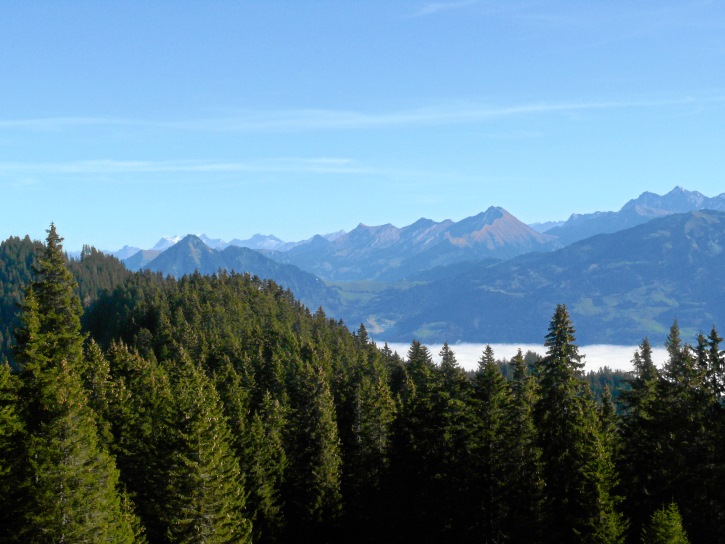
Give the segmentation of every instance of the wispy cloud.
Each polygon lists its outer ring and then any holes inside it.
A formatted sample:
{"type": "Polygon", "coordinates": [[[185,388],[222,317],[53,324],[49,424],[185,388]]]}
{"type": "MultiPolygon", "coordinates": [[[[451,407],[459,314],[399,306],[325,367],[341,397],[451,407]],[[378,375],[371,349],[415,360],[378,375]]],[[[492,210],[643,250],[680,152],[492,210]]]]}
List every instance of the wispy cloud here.
{"type": "Polygon", "coordinates": [[[453,103],[408,110],[378,113],[338,110],[293,110],[235,115],[222,118],[173,122],[164,124],[166,127],[187,130],[245,132],[305,132],[310,131],[400,128],[427,125],[448,125],[478,123],[493,119],[531,115],[565,114],[589,111],[665,107],[725,102],[725,95],[707,97],[690,96],[633,100],[611,100],[580,102],[538,102],[504,105],[480,103],[453,103]]]}
{"type": "Polygon", "coordinates": [[[479,3],[478,0],[460,0],[462,1],[448,2],[432,2],[425,5],[413,14],[414,17],[420,17],[433,15],[442,12],[465,8],[479,3]]]}
{"type": "Polygon", "coordinates": [[[97,117],[89,116],[85,117],[81,116],[76,117],[70,116],[60,116],[56,117],[35,118],[19,119],[0,119],[0,129],[20,129],[38,131],[56,131],[74,127],[84,127],[95,126],[104,127],[113,125],[120,126],[135,126],[148,123],[137,120],[101,116],[97,117]]]}
{"type": "Polygon", "coordinates": [[[232,112],[222,117],[170,120],[147,120],[127,118],[99,117],[54,117],[30,119],[0,119],[0,130],[59,131],[90,127],[106,128],[115,126],[170,131],[199,132],[266,133],[378,129],[480,123],[493,119],[531,115],[564,114],[591,111],[717,104],[725,102],[725,94],[702,96],[695,95],[674,97],[570,102],[532,102],[506,105],[477,102],[453,102],[414,109],[388,112],[366,112],[350,110],[308,109],[250,112],[232,112]]]}
{"type": "Polygon", "coordinates": [[[0,162],[0,176],[21,176],[50,174],[88,176],[123,174],[184,173],[230,173],[253,172],[295,172],[306,173],[361,174],[374,172],[351,159],[339,158],[304,158],[283,157],[243,161],[139,161],[97,160],[39,163],[0,162]]]}
{"type": "Polygon", "coordinates": [[[333,157],[275,157],[269,158],[224,161],[204,160],[171,160],[149,161],[115,160],[107,159],[95,160],[43,162],[0,162],[0,186],[21,190],[36,187],[41,184],[76,183],[108,184],[129,183],[190,183],[225,180],[230,184],[257,183],[260,175],[270,174],[273,179],[313,179],[320,180],[325,179],[336,183],[344,177],[364,176],[368,179],[383,179],[400,187],[410,187],[417,190],[430,185],[436,186],[445,181],[446,185],[482,180],[481,176],[447,170],[437,170],[366,164],[356,159],[333,157]]]}

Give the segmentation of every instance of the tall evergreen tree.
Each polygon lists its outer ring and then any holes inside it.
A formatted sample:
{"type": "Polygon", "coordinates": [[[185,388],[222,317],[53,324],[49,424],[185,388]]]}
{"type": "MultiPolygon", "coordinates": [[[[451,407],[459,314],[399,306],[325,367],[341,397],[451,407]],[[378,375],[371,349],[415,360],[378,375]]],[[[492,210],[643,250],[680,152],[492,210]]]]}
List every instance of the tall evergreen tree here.
{"type": "MultiPolygon", "coordinates": [[[[347,443],[343,442],[343,477],[347,532],[344,540],[373,542],[383,530],[382,525],[386,503],[383,491],[389,472],[390,448],[392,425],[395,415],[395,403],[388,384],[387,369],[380,355],[368,343],[358,355],[356,372],[349,376],[351,393],[346,408],[350,413],[347,443]]],[[[358,334],[358,341],[363,336],[358,334]]]]}
{"type": "Polygon", "coordinates": [[[23,309],[23,326],[18,332],[17,360],[22,366],[22,412],[27,430],[24,445],[26,467],[22,485],[26,499],[22,539],[35,542],[76,542],[99,541],[134,542],[135,532],[124,510],[118,488],[118,473],[113,459],[99,443],[95,416],[88,405],[88,399],[80,377],[83,366],[82,337],[80,330],[80,303],[74,291],[75,282],[65,266],[60,238],[51,224],[43,256],[38,259],[37,278],[28,291],[23,309]]]}
{"type": "Polygon", "coordinates": [[[629,388],[621,392],[620,400],[623,411],[621,428],[622,444],[622,452],[619,460],[623,493],[625,497],[625,508],[630,517],[632,538],[639,538],[643,525],[658,502],[661,494],[662,480],[660,472],[660,434],[655,406],[658,396],[660,375],[652,359],[652,349],[646,337],[633,356],[633,375],[628,381],[629,388]]]}
{"type": "Polygon", "coordinates": [[[689,544],[689,540],[682,525],[682,520],[676,503],[672,502],[666,508],[664,506],[653,514],[650,522],[642,531],[642,544],[689,544]]]}
{"type": "MultiPolygon", "coordinates": [[[[76,293],[77,282],[65,265],[65,259],[62,249],[62,239],[57,233],[55,226],[51,223],[42,256],[38,256],[38,264],[35,270],[35,279],[30,286],[36,306],[38,330],[34,333],[43,336],[43,348],[31,361],[37,365],[42,363],[37,356],[46,357],[48,365],[65,360],[81,372],[83,337],[81,333],[80,318],[82,314],[82,306],[76,293]]],[[[34,344],[28,329],[26,316],[26,326],[19,329],[16,334],[17,340],[16,358],[22,366],[31,362],[26,355],[26,351],[34,344]]],[[[26,314],[30,311],[26,303],[23,309],[26,314]]]]}
{"type": "Polygon", "coordinates": [[[614,543],[622,541],[625,524],[615,508],[618,501],[611,486],[610,459],[600,434],[600,427],[595,406],[587,387],[579,375],[583,364],[575,342],[574,330],[565,306],[560,304],[554,313],[546,339],[547,355],[539,365],[540,395],[536,408],[536,415],[540,446],[542,450],[542,467],[546,485],[545,506],[545,541],[561,543],[587,542],[614,543]]]}
{"type": "Polygon", "coordinates": [[[512,403],[506,427],[509,435],[505,449],[508,453],[509,465],[506,478],[506,498],[510,511],[507,527],[507,531],[512,542],[536,542],[540,539],[542,498],[544,487],[541,470],[541,451],[537,444],[533,412],[537,396],[534,379],[529,372],[520,349],[512,361],[513,370],[512,387],[512,403]]]}
{"type": "Polygon", "coordinates": [[[321,542],[333,539],[342,510],[342,500],[340,486],[342,460],[333,399],[322,365],[315,359],[314,350],[307,350],[307,360],[301,362],[290,394],[291,418],[288,433],[290,448],[288,473],[286,477],[286,506],[289,534],[301,539],[316,539],[321,542]]]}
{"type": "Polygon", "coordinates": [[[402,370],[398,414],[393,426],[391,467],[394,477],[390,482],[398,509],[394,525],[401,540],[408,540],[440,538],[440,533],[445,523],[446,514],[440,503],[444,494],[444,479],[445,439],[440,373],[434,364],[429,350],[415,339],[411,344],[405,366],[402,370]]]}
{"type": "Polygon", "coordinates": [[[470,529],[473,520],[478,513],[473,498],[475,485],[475,436],[478,430],[475,411],[471,408],[472,389],[470,380],[459,364],[453,351],[446,342],[440,352],[439,386],[434,390],[433,414],[440,423],[440,440],[440,459],[437,477],[440,483],[434,509],[440,519],[442,539],[460,541],[473,536],[470,529]]]}
{"type": "Polygon", "coordinates": [[[124,344],[113,344],[108,353],[113,379],[109,397],[109,421],[112,425],[113,438],[112,451],[116,457],[122,480],[135,503],[150,542],[162,542],[167,534],[164,519],[167,500],[167,478],[173,444],[169,435],[173,420],[174,400],[168,375],[158,363],[150,361],[130,352],[124,344]]]}
{"type": "Polygon", "coordinates": [[[250,399],[252,386],[244,384],[241,377],[227,357],[222,359],[215,374],[215,383],[220,396],[231,433],[231,443],[239,461],[245,488],[249,494],[246,504],[246,511],[253,526],[253,542],[275,542],[284,526],[284,519],[281,501],[281,488],[287,463],[283,440],[285,416],[283,407],[268,391],[264,391],[261,403],[254,414],[250,413],[250,399]]]}
{"type": "Polygon", "coordinates": [[[723,340],[713,325],[710,333],[707,338],[708,348],[708,354],[707,358],[708,364],[707,377],[708,385],[717,403],[722,403],[725,392],[725,351],[720,349],[720,344],[723,340]]]}
{"type": "Polygon", "coordinates": [[[284,515],[284,505],[282,501],[282,492],[286,470],[288,465],[287,455],[284,448],[284,431],[286,422],[285,409],[278,400],[274,399],[270,392],[265,392],[261,406],[253,416],[250,426],[247,444],[252,453],[250,466],[245,467],[247,486],[249,490],[248,509],[252,517],[254,542],[265,543],[277,542],[283,533],[286,522],[284,515]]]}
{"type": "Polygon", "coordinates": [[[652,496],[657,502],[654,506],[673,500],[681,505],[684,522],[691,536],[696,540],[721,532],[723,523],[712,504],[722,505],[722,492],[713,486],[713,482],[721,482],[720,471],[713,465],[720,444],[709,440],[707,429],[717,427],[717,421],[713,421],[713,414],[719,410],[707,385],[707,370],[698,364],[695,351],[681,339],[678,323],[673,321],[665,345],[669,354],[663,369],[663,378],[659,382],[653,410],[657,442],[655,446],[657,454],[651,461],[659,487],[658,492],[652,496]]]}
{"type": "Polygon", "coordinates": [[[238,463],[231,447],[231,433],[223,415],[221,402],[217,392],[209,378],[187,358],[183,357],[169,366],[175,401],[173,424],[170,437],[174,447],[170,454],[165,516],[169,541],[176,543],[206,543],[251,542],[251,524],[244,518],[245,493],[238,463]]]}
{"type": "Polygon", "coordinates": [[[510,436],[509,420],[513,401],[509,386],[496,363],[492,347],[488,345],[479,361],[473,384],[473,399],[476,418],[476,430],[474,438],[474,462],[477,493],[476,502],[479,506],[476,523],[479,541],[488,542],[495,542],[508,538],[507,529],[511,526],[507,522],[509,518],[511,506],[506,499],[507,478],[510,467],[511,442],[507,440],[510,436]]]}
{"type": "Polygon", "coordinates": [[[21,504],[18,489],[21,479],[21,472],[22,448],[24,426],[18,411],[18,381],[16,376],[11,374],[10,367],[6,364],[0,363],[0,491],[0,543],[10,542],[13,535],[17,534],[21,517],[21,504]]]}

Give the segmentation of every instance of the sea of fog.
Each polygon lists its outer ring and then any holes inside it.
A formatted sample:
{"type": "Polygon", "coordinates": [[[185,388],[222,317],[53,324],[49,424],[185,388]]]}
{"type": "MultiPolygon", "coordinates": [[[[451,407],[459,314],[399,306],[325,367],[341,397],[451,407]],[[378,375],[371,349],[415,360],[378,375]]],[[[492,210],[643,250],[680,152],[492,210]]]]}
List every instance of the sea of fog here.
{"type": "MultiPolygon", "coordinates": [[[[596,344],[596,345],[579,346],[579,353],[584,355],[585,371],[593,371],[605,366],[611,369],[628,371],[632,369],[632,357],[638,346],[631,346],[596,344]]],[[[468,343],[450,345],[459,363],[465,370],[475,370],[486,344],[468,343]]],[[[531,344],[491,344],[496,359],[507,360],[516,355],[519,348],[524,354],[529,350],[542,355],[546,354],[546,349],[543,345],[531,344]]],[[[662,366],[668,356],[665,348],[653,348],[653,361],[658,367],[662,366]]],[[[388,343],[389,348],[405,358],[411,344],[395,343],[388,343]]],[[[439,353],[443,344],[426,344],[437,364],[440,360],[439,353]]],[[[375,339],[376,344],[380,347],[385,343],[381,340],[375,339]]]]}

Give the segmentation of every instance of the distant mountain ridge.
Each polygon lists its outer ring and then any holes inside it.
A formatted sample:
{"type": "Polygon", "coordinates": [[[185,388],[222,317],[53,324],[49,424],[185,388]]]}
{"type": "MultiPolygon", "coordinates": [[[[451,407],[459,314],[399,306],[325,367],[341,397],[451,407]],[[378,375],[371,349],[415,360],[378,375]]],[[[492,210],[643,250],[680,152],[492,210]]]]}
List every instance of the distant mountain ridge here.
{"type": "Polygon", "coordinates": [[[429,269],[466,261],[493,258],[504,259],[532,251],[548,251],[561,246],[553,236],[540,233],[521,222],[501,207],[490,207],[484,212],[457,222],[446,220],[439,222],[423,218],[406,227],[398,228],[393,225],[367,226],[363,224],[332,241],[317,237],[284,253],[268,253],[270,257],[281,262],[294,264],[327,280],[340,281],[370,280],[387,281],[399,281],[429,269]]]}
{"type": "Polygon", "coordinates": [[[659,195],[649,192],[645,192],[635,199],[630,200],[617,212],[606,212],[600,211],[589,214],[572,214],[568,220],[561,225],[548,229],[545,233],[557,237],[561,244],[565,246],[597,234],[611,233],[645,223],[653,219],[675,213],[682,213],[699,210],[708,209],[718,211],[725,211],[725,193],[709,198],[696,191],[688,191],[679,186],[664,195],[659,195]]]}
{"type": "MultiPolygon", "coordinates": [[[[233,246],[228,246],[222,250],[212,249],[201,238],[194,235],[188,235],[138,268],[178,277],[196,272],[206,275],[214,274],[222,270],[255,275],[263,279],[270,279],[293,292],[296,297],[310,308],[322,307],[337,309],[338,293],[326,286],[319,278],[292,265],[280,264],[251,249],[233,246]]],[[[140,252],[124,262],[129,268],[140,252]]]]}
{"type": "MultiPolygon", "coordinates": [[[[459,342],[521,342],[537,340],[557,303],[567,303],[577,327],[584,331],[579,337],[582,342],[638,343],[645,335],[659,344],[675,317],[689,337],[725,322],[725,193],[712,198],[678,187],[663,196],[646,192],[626,203],[619,211],[573,215],[564,223],[541,234],[498,206],[459,221],[421,219],[405,227],[359,225],[349,232],[315,237],[292,246],[271,235],[256,235],[243,243],[260,246],[258,251],[204,236],[165,237],[156,245],[167,249],[139,250],[122,261],[129,270],[146,269],[177,277],[195,272],[212,274],[222,270],[244,272],[279,283],[310,308],[323,307],[327,313],[355,327],[362,321],[376,337],[391,341],[459,342]]],[[[126,247],[119,251],[129,255],[135,248],[126,247]]]]}
{"type": "Polygon", "coordinates": [[[196,270],[209,274],[221,269],[245,271],[283,283],[310,307],[324,306],[327,312],[353,325],[361,323],[387,340],[409,341],[413,337],[426,341],[525,341],[527,332],[545,328],[553,306],[565,301],[579,326],[586,329],[586,342],[639,342],[643,337],[662,338],[675,316],[682,319],[684,325],[704,328],[725,321],[725,300],[719,288],[725,269],[719,258],[725,236],[722,232],[725,193],[712,198],[678,187],[664,195],[646,192],[626,203],[619,211],[572,215],[565,223],[541,233],[498,206],[459,221],[421,219],[401,229],[391,224],[372,226],[361,224],[349,232],[315,237],[292,246],[271,235],[257,235],[242,243],[258,246],[259,250],[244,249],[244,256],[234,260],[235,244],[222,250],[209,248],[208,238],[187,237],[162,253],[147,249],[123,261],[131,269],[147,268],[178,276],[196,270]],[[308,276],[297,283],[281,274],[285,266],[308,276]],[[690,219],[678,217],[683,211],[690,219]]]}
{"type": "MultiPolygon", "coordinates": [[[[666,215],[704,209],[725,211],[725,193],[709,198],[696,191],[676,187],[665,195],[646,192],[628,202],[618,211],[600,211],[588,214],[572,214],[566,222],[556,221],[526,225],[500,207],[491,207],[477,215],[455,222],[448,219],[440,222],[423,218],[401,229],[391,224],[372,226],[361,224],[350,232],[341,231],[296,242],[286,242],[273,235],[256,234],[247,240],[234,239],[229,242],[200,235],[200,239],[209,247],[219,250],[232,246],[245,247],[256,250],[281,263],[294,265],[329,281],[347,281],[370,280],[393,282],[419,277],[436,268],[489,259],[505,260],[531,251],[551,251],[597,234],[617,232],[666,215]]],[[[181,236],[165,236],[151,249],[137,255],[127,246],[114,253],[132,269],[140,269],[164,250],[181,240],[181,236]]]]}
{"type": "Polygon", "coordinates": [[[565,302],[579,331],[578,340],[587,343],[638,343],[646,336],[656,343],[663,341],[673,320],[677,317],[686,336],[694,336],[700,330],[708,333],[712,325],[725,325],[725,212],[701,210],[680,214],[671,214],[613,234],[601,234],[549,253],[532,253],[494,264],[484,263],[409,289],[389,289],[365,305],[348,309],[347,322],[364,322],[375,336],[390,341],[409,341],[413,337],[425,342],[517,342],[538,341],[537,332],[545,327],[552,307],[565,302]]]}

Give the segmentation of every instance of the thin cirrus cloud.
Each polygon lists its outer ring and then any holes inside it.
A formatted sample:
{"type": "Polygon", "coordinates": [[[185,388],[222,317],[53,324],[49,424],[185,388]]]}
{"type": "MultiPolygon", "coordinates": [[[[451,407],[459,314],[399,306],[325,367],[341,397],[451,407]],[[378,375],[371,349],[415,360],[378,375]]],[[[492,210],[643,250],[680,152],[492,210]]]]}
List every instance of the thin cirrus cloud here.
{"type": "Polygon", "coordinates": [[[0,130],[51,131],[73,130],[78,128],[109,127],[113,126],[133,128],[191,132],[273,133],[378,129],[480,123],[489,120],[511,117],[574,113],[592,111],[701,105],[725,102],[725,94],[706,96],[687,96],[625,100],[613,100],[574,102],[537,102],[507,105],[491,105],[476,103],[457,104],[381,113],[372,113],[350,110],[308,109],[233,113],[221,117],[194,119],[166,120],[155,120],[109,117],[54,117],[30,119],[10,119],[0,120],[0,130]]]}
{"type": "Polygon", "coordinates": [[[460,0],[462,1],[450,2],[432,2],[425,5],[412,15],[416,17],[420,17],[434,15],[443,12],[466,8],[479,3],[478,0],[460,0]]]}
{"type": "Polygon", "coordinates": [[[89,175],[106,175],[136,173],[209,173],[242,172],[297,172],[312,173],[361,174],[374,172],[351,159],[339,158],[293,158],[284,157],[247,161],[135,161],[101,160],[77,161],[45,163],[26,163],[10,162],[0,163],[0,175],[29,175],[60,174],[84,176],[89,175]]]}
{"type": "MultiPolygon", "coordinates": [[[[396,180],[397,184],[414,183],[412,187],[417,188],[430,183],[438,183],[442,180],[451,183],[465,181],[470,178],[462,173],[445,170],[412,169],[370,165],[356,159],[333,157],[277,157],[236,161],[192,160],[176,160],[144,161],[102,159],[97,160],[43,162],[0,162],[0,184],[19,190],[34,186],[51,179],[55,182],[113,182],[136,179],[146,183],[153,181],[178,183],[180,179],[176,174],[188,177],[189,182],[197,178],[197,174],[209,176],[231,174],[240,175],[234,179],[243,180],[245,174],[273,174],[306,175],[363,176],[396,180]]],[[[480,181],[481,175],[474,178],[480,181]]]]}

